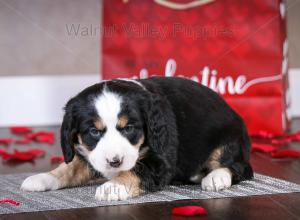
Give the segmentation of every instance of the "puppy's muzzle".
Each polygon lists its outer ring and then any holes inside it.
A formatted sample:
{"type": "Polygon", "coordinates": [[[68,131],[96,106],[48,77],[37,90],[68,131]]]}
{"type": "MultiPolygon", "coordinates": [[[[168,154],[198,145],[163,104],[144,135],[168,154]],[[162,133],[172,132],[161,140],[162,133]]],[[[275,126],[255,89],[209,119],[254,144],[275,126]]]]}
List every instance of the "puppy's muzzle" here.
{"type": "Polygon", "coordinates": [[[125,157],[120,158],[119,156],[115,156],[111,159],[106,158],[106,160],[109,165],[114,168],[117,168],[121,166],[123,162],[123,158],[125,157]]]}

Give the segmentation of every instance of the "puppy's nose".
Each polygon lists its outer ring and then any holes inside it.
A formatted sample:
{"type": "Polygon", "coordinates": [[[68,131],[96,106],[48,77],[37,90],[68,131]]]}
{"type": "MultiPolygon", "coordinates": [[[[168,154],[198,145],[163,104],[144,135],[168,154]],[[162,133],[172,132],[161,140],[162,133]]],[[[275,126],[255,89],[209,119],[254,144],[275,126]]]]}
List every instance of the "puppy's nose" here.
{"type": "Polygon", "coordinates": [[[119,156],[116,156],[111,159],[112,160],[106,159],[106,160],[110,166],[114,168],[118,168],[122,163],[123,162],[123,158],[122,156],[121,160],[119,156]]]}

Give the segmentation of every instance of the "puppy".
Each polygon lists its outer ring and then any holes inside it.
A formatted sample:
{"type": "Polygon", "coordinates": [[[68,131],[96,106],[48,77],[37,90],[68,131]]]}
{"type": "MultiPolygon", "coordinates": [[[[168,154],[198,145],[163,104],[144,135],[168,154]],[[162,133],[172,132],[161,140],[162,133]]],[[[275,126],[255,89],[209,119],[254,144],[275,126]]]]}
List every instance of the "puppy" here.
{"type": "Polygon", "coordinates": [[[217,191],[229,188],[233,184],[253,178],[253,172],[249,162],[250,140],[245,126],[242,120],[225,102],[220,96],[210,89],[195,82],[181,78],[169,78],[155,77],[141,80],[117,79],[96,84],[84,90],[67,103],[61,129],[61,144],[65,162],[55,169],[47,173],[38,174],[27,178],[23,183],[21,189],[29,191],[41,191],[52,190],[84,184],[96,178],[102,177],[108,180],[96,189],[95,198],[99,200],[124,200],[148,192],[160,190],[168,184],[201,184],[203,190],[212,191],[217,191]]]}

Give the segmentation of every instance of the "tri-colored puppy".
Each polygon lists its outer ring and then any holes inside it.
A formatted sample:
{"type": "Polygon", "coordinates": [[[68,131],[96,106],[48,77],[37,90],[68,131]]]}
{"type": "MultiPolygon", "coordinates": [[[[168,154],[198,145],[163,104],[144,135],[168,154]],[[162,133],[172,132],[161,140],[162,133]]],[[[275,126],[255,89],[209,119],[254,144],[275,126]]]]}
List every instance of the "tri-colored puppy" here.
{"type": "Polygon", "coordinates": [[[251,179],[253,174],[249,161],[250,142],[245,125],[242,120],[225,102],[220,96],[208,88],[200,85],[195,82],[181,78],[166,78],[156,77],[151,79],[134,80],[117,79],[96,84],[86,89],[70,100],[65,107],[65,114],[61,129],[61,144],[65,160],[58,168],[47,173],[43,173],[29,177],[23,182],[21,189],[29,191],[41,191],[52,190],[84,184],[95,178],[104,177],[108,181],[98,187],[95,196],[97,200],[124,200],[151,191],[157,191],[169,184],[201,184],[203,190],[212,191],[218,191],[244,180],[251,179]]]}

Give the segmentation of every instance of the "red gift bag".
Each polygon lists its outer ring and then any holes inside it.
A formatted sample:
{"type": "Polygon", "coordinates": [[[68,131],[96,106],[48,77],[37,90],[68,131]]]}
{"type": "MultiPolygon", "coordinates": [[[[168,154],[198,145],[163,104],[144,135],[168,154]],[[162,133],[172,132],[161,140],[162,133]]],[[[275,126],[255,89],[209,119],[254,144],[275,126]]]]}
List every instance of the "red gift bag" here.
{"type": "Polygon", "coordinates": [[[285,14],[285,3],[279,0],[204,0],[184,1],[162,0],[145,1],[141,0],[103,0],[102,75],[103,79],[120,78],[144,78],[156,75],[169,77],[176,76],[190,78],[218,92],[244,119],[251,134],[262,130],[281,135],[288,127],[288,89],[287,71],[288,65],[287,56],[288,44],[286,39],[285,14]]]}

